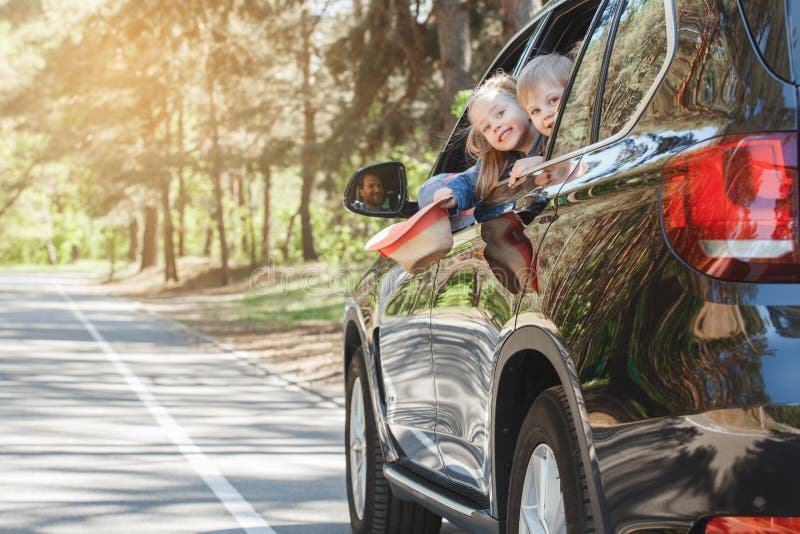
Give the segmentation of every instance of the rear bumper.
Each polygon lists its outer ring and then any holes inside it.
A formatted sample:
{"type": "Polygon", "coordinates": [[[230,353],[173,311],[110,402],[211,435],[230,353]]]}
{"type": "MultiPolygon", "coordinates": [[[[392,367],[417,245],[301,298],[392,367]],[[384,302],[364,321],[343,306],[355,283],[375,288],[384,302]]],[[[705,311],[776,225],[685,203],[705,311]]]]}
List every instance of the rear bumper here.
{"type": "Polygon", "coordinates": [[[593,430],[612,532],[630,532],[643,529],[668,528],[688,529],[699,519],[713,515],[753,515],[800,516],[800,430],[794,427],[800,419],[800,408],[769,405],[762,408],[714,410],[700,414],[665,418],[593,430]]]}

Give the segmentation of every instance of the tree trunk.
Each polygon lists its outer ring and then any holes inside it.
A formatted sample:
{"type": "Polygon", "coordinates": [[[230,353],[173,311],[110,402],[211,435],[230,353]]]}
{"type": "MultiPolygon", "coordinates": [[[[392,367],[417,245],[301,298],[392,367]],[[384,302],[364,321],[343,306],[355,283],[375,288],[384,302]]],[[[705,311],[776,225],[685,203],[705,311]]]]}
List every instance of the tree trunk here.
{"type": "Polygon", "coordinates": [[[48,239],[45,245],[46,250],[48,255],[48,259],[51,265],[58,265],[58,256],[56,248],[52,240],[48,239]]]}
{"type": "Polygon", "coordinates": [[[136,261],[139,253],[139,245],[138,234],[139,228],[138,221],[136,217],[132,217],[129,224],[129,243],[128,260],[132,262],[136,261]]]}
{"type": "Polygon", "coordinates": [[[271,168],[267,161],[267,158],[262,156],[259,161],[260,170],[262,174],[264,182],[263,211],[262,239],[261,240],[261,256],[262,264],[267,265],[270,259],[270,204],[271,182],[271,168]]]}
{"type": "Polygon", "coordinates": [[[213,243],[213,225],[209,224],[206,228],[206,232],[204,245],[203,250],[203,256],[209,258],[211,255],[211,251],[213,243]]]}
{"type": "Polygon", "coordinates": [[[246,184],[248,183],[245,169],[236,174],[237,188],[237,200],[239,220],[241,236],[241,250],[246,253],[249,249],[248,218],[249,213],[247,201],[248,193],[246,184]]]}
{"type": "MultiPolygon", "coordinates": [[[[166,151],[165,164],[157,171],[160,176],[160,185],[163,216],[163,238],[165,269],[164,272],[166,282],[172,280],[178,282],[177,269],[175,259],[173,228],[171,213],[170,190],[170,176],[168,166],[170,163],[171,143],[172,143],[170,126],[171,118],[169,111],[166,111],[165,118],[165,133],[164,146],[166,151]]],[[[165,111],[168,107],[167,96],[165,91],[163,100],[165,111]]]]}
{"type": "Polygon", "coordinates": [[[304,102],[304,140],[302,152],[301,172],[302,180],[299,214],[301,223],[301,230],[303,257],[304,261],[312,261],[318,259],[314,247],[313,236],[310,215],[310,198],[314,180],[316,155],[315,142],[316,137],[315,130],[315,110],[312,103],[311,80],[311,49],[310,36],[312,27],[308,20],[308,12],[304,9],[302,15],[303,48],[302,53],[303,77],[302,91],[304,102]]]}
{"type": "Polygon", "coordinates": [[[174,251],[173,228],[171,216],[170,195],[170,182],[168,172],[162,172],[160,183],[163,218],[163,236],[165,269],[165,282],[171,280],[178,281],[178,277],[174,251]]]}
{"type": "Polygon", "coordinates": [[[109,281],[113,280],[114,275],[115,271],[116,261],[116,248],[117,228],[112,228],[114,229],[109,230],[110,236],[108,239],[108,252],[109,260],[110,264],[109,281]]]}
{"type": "Polygon", "coordinates": [[[177,171],[178,179],[178,193],[177,206],[179,219],[178,224],[178,257],[185,257],[185,218],[186,198],[184,173],[185,165],[184,137],[183,122],[183,100],[181,99],[179,104],[178,115],[178,167],[177,171]]]}
{"type": "Polygon", "coordinates": [[[257,263],[257,257],[256,237],[253,210],[248,203],[247,212],[247,217],[249,241],[250,265],[251,269],[256,267],[257,263]]]}
{"type": "Polygon", "coordinates": [[[301,224],[301,232],[303,255],[304,261],[312,261],[317,259],[317,255],[314,248],[313,235],[310,217],[310,196],[313,185],[314,174],[312,169],[304,168],[303,171],[301,193],[301,203],[299,213],[301,224]]]}
{"type": "Polygon", "coordinates": [[[225,232],[224,215],[222,199],[223,194],[222,185],[221,157],[219,143],[217,118],[216,115],[216,105],[214,99],[214,83],[209,72],[208,74],[207,86],[209,103],[209,117],[211,129],[212,141],[212,170],[211,175],[214,191],[214,215],[216,223],[220,246],[221,260],[221,275],[220,282],[222,286],[229,285],[231,280],[228,264],[228,247],[225,232]]]}
{"type": "Polygon", "coordinates": [[[153,266],[156,262],[157,250],[157,241],[158,209],[154,206],[149,205],[145,207],[144,220],[144,230],[142,242],[142,249],[140,270],[153,266]]]}
{"type": "Polygon", "coordinates": [[[501,4],[500,11],[502,23],[502,29],[504,40],[508,40],[531,20],[532,16],[541,9],[543,4],[542,0],[501,0],[501,4]]]}
{"type": "Polygon", "coordinates": [[[440,59],[440,66],[444,82],[441,107],[441,118],[442,130],[446,132],[450,129],[456,120],[451,111],[456,95],[460,90],[469,88],[473,85],[470,74],[471,56],[471,40],[469,22],[469,3],[465,0],[438,0],[435,5],[435,12],[438,29],[438,39],[440,59]]]}
{"type": "MultiPolygon", "coordinates": [[[[226,228],[228,240],[228,245],[229,255],[235,257],[238,253],[240,249],[240,243],[237,236],[240,231],[238,217],[238,207],[233,206],[228,209],[225,219],[229,224],[226,228]]],[[[237,199],[238,197],[237,187],[238,183],[238,171],[231,171],[229,168],[224,174],[223,187],[223,192],[226,186],[230,198],[237,199]]]]}
{"type": "Polygon", "coordinates": [[[350,59],[351,68],[355,73],[359,70],[363,55],[365,30],[364,25],[364,13],[361,0],[353,0],[353,18],[351,31],[352,55],[350,59]]]}
{"type": "Polygon", "coordinates": [[[284,263],[288,263],[290,258],[290,254],[289,252],[291,245],[293,230],[294,223],[297,216],[298,216],[299,212],[295,212],[290,218],[287,228],[286,239],[284,245],[282,249],[282,254],[284,263]]]}

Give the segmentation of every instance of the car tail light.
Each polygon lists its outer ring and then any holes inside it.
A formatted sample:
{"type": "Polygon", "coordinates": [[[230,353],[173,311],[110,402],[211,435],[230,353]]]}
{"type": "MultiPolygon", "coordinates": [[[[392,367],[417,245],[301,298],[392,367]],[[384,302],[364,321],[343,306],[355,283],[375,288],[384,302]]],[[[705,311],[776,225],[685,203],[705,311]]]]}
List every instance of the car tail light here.
{"type": "Polygon", "coordinates": [[[795,534],[800,532],[800,517],[716,517],[709,520],[705,529],[705,534],[795,534]]]}
{"type": "Polygon", "coordinates": [[[667,239],[677,254],[691,266],[708,275],[727,280],[754,282],[800,282],[800,246],[798,242],[798,208],[797,133],[770,133],[723,137],[675,157],[664,168],[664,186],[662,198],[663,223],[667,239]]]}

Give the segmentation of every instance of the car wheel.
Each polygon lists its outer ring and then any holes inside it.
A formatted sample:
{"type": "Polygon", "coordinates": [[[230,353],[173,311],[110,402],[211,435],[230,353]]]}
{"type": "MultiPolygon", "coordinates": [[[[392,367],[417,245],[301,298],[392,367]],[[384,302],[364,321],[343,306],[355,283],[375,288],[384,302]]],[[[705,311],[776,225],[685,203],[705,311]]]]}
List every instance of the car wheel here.
{"type": "Polygon", "coordinates": [[[368,533],[373,534],[432,534],[439,533],[442,518],[416,503],[400,500],[393,496],[388,482],[383,475],[384,460],[375,424],[369,393],[363,356],[360,350],[352,359],[347,376],[346,391],[346,427],[345,432],[346,454],[347,490],[352,530],[354,534],[368,533]]]}
{"type": "Polygon", "coordinates": [[[509,490],[507,532],[523,534],[574,534],[594,532],[589,503],[586,479],[582,465],[575,426],[563,387],[559,386],[548,389],[535,400],[522,425],[515,449],[509,490]]]}

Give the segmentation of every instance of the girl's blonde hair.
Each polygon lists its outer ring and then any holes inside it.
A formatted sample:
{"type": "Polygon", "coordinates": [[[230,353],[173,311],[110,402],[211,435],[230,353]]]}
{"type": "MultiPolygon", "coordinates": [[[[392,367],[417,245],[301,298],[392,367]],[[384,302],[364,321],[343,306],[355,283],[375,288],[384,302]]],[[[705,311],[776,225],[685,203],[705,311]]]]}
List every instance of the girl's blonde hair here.
{"type": "Polygon", "coordinates": [[[512,153],[495,150],[489,143],[486,137],[476,128],[472,110],[474,102],[480,98],[496,93],[501,93],[510,97],[516,105],[517,101],[517,86],[515,78],[501,71],[488,79],[473,92],[467,103],[468,114],[471,124],[467,135],[466,148],[469,154],[482,160],[476,187],[476,196],[478,200],[486,200],[497,185],[502,174],[511,162],[512,153]]]}
{"type": "Polygon", "coordinates": [[[567,85],[572,67],[572,60],[567,56],[557,53],[552,53],[536,56],[527,63],[520,72],[517,83],[517,92],[519,100],[523,107],[527,107],[527,101],[536,86],[543,81],[548,81],[555,84],[559,84],[563,86],[567,85]]]}

